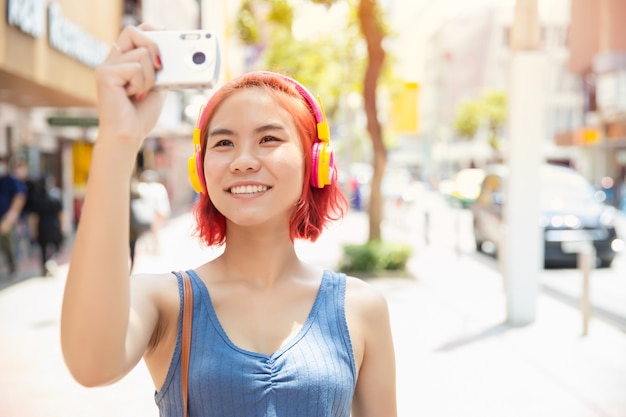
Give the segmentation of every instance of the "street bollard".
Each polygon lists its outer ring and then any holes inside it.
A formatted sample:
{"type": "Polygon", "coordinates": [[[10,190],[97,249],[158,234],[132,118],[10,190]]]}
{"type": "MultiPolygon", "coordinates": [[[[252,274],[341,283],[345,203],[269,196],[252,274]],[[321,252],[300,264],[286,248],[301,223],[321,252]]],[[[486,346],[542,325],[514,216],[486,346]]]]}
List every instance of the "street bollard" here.
{"type": "Polygon", "coordinates": [[[581,249],[578,253],[578,266],[581,270],[583,279],[582,286],[581,300],[582,324],[582,335],[587,337],[589,329],[589,321],[591,312],[590,301],[590,276],[591,270],[595,265],[595,248],[591,242],[587,241],[581,248],[581,249]]]}
{"type": "Polygon", "coordinates": [[[582,276],[582,288],[580,300],[580,305],[582,316],[582,336],[587,336],[589,331],[589,321],[591,313],[590,296],[590,278],[591,270],[595,267],[596,253],[592,240],[586,240],[582,241],[562,242],[562,250],[567,253],[577,253],[577,267],[581,270],[582,276]]]}

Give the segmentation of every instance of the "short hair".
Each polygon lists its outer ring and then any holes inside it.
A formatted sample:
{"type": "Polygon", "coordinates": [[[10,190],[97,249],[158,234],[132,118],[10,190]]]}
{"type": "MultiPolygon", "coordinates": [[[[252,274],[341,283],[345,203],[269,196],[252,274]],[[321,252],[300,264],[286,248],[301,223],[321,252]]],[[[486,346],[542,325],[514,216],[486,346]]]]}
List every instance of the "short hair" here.
{"type": "MultiPolygon", "coordinates": [[[[304,181],[301,195],[289,223],[291,240],[302,239],[314,242],[329,223],[341,219],[348,210],[348,203],[336,180],[322,188],[312,186],[309,180],[312,168],[312,143],[319,141],[317,137],[317,123],[312,109],[293,83],[281,75],[263,71],[247,73],[232,80],[223,86],[209,99],[199,124],[201,143],[200,151],[203,159],[205,155],[208,127],[216,111],[224,101],[238,91],[249,88],[260,88],[270,95],[292,116],[303,150],[304,172],[304,181]]],[[[196,221],[195,233],[207,246],[220,246],[226,243],[226,218],[213,204],[207,192],[203,192],[200,196],[194,208],[194,214],[196,221]]]]}

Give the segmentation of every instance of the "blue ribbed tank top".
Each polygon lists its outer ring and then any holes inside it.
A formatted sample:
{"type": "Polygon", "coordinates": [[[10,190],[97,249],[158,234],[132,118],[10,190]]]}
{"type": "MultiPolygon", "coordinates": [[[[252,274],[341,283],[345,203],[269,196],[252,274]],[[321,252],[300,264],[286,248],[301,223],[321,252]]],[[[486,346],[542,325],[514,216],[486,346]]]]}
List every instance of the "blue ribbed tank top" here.
{"type": "MultiPolygon", "coordinates": [[[[346,275],[325,270],[313,307],[301,330],[287,343],[273,354],[269,355],[247,351],[236,346],[231,342],[218,320],[207,288],[195,272],[189,269],[194,295],[192,335],[188,385],[189,417],[349,417],[351,403],[356,383],[356,368],[345,315],[345,299],[346,275]]],[[[154,394],[161,417],[183,417],[181,377],[181,315],[179,319],[179,330],[174,352],[166,378],[161,390],[154,394]]],[[[183,288],[182,277],[176,272],[177,277],[182,309],[183,288]]]]}

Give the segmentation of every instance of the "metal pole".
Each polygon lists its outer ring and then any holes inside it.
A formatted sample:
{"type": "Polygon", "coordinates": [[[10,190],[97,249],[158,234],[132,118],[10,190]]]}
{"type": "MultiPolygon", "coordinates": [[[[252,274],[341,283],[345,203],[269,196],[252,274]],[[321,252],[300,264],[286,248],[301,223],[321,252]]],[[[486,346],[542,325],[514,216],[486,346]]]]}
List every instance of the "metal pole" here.
{"type": "Polygon", "coordinates": [[[594,245],[589,241],[578,254],[578,265],[582,272],[583,279],[582,284],[581,302],[582,322],[582,335],[587,337],[589,330],[589,321],[591,312],[590,303],[590,278],[591,270],[594,265],[596,255],[594,245]]]}
{"type": "Polygon", "coordinates": [[[525,325],[535,321],[538,279],[543,263],[543,237],[538,222],[541,212],[538,189],[540,185],[539,170],[544,158],[541,150],[545,133],[545,85],[548,62],[541,48],[541,36],[537,0],[516,0],[514,20],[510,33],[511,47],[509,85],[507,164],[509,169],[503,215],[507,225],[497,251],[505,252],[498,257],[505,282],[507,306],[507,322],[515,327],[525,325]]]}

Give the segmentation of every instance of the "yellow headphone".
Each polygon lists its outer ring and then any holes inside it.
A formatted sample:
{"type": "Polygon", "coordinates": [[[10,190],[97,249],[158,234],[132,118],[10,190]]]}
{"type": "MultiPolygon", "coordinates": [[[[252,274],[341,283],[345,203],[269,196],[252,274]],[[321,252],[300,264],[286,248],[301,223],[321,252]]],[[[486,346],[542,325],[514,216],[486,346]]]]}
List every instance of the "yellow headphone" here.
{"type": "Polygon", "coordinates": [[[188,160],[188,169],[190,181],[193,189],[198,193],[204,193],[206,189],[202,164],[201,146],[200,139],[201,132],[200,127],[204,108],[203,105],[200,109],[198,118],[196,124],[196,126],[193,131],[193,142],[194,154],[188,160]]]}

